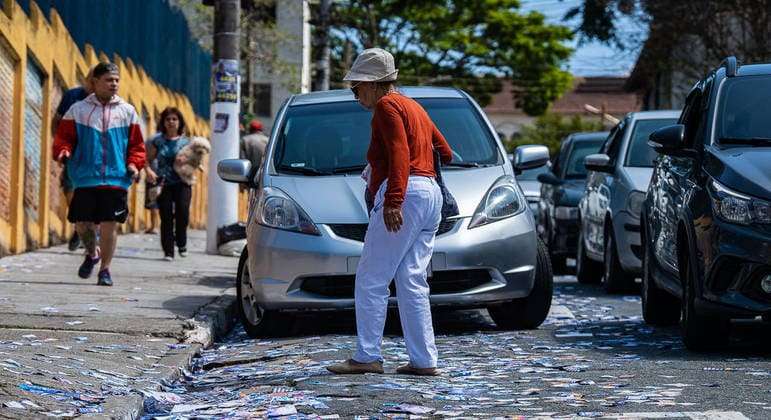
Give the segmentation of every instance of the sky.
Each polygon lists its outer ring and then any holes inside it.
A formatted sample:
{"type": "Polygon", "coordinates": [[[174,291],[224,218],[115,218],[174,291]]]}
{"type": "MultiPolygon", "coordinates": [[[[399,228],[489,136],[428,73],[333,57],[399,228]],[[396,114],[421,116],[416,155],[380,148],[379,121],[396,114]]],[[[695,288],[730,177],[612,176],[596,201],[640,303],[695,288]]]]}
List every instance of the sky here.
{"type": "MultiPolygon", "coordinates": [[[[579,45],[577,40],[569,44],[576,50],[568,63],[568,70],[575,75],[582,76],[595,76],[606,75],[625,76],[630,73],[639,54],[639,50],[631,51],[622,51],[599,42],[589,42],[579,45]]],[[[521,0],[523,11],[535,10],[545,15],[549,23],[566,25],[574,29],[578,24],[578,18],[567,22],[563,21],[563,17],[568,10],[582,4],[583,0],[521,0]]],[[[619,27],[629,34],[639,35],[646,30],[627,18],[619,20],[619,27]]]]}

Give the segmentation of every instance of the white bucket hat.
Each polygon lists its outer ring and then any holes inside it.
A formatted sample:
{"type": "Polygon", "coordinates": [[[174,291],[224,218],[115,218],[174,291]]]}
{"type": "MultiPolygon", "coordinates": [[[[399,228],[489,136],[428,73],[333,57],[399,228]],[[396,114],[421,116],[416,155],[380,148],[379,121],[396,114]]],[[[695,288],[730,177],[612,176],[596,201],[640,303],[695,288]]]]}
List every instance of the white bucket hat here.
{"type": "Polygon", "coordinates": [[[350,70],[343,79],[344,81],[363,82],[370,82],[393,81],[397,80],[398,69],[395,68],[394,57],[388,52],[380,48],[371,48],[365,50],[357,57],[350,70]]]}

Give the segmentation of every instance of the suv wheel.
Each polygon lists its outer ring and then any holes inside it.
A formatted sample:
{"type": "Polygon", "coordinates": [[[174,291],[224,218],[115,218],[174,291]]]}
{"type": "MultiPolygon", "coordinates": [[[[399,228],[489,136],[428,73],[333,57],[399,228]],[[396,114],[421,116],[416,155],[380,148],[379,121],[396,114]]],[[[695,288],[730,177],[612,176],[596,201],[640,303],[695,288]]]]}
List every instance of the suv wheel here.
{"type": "Polygon", "coordinates": [[[600,264],[590,259],[586,254],[584,246],[583,229],[580,229],[577,247],[576,266],[576,276],[579,283],[584,284],[596,284],[600,282],[601,278],[601,268],[600,264]]]}
{"type": "Polygon", "coordinates": [[[553,293],[553,276],[547,248],[541,240],[537,238],[537,260],[536,271],[533,288],[529,296],[518,299],[499,305],[488,307],[488,312],[499,328],[506,330],[533,329],[541,325],[546,318],[550,310],[553,293]]]}
{"type": "Polygon", "coordinates": [[[612,227],[608,225],[608,231],[605,236],[604,257],[604,271],[602,283],[603,287],[607,293],[620,293],[627,292],[633,289],[634,283],[634,277],[626,273],[621,266],[619,259],[614,233],[612,227]]]}
{"type": "Polygon", "coordinates": [[[653,256],[649,246],[642,237],[643,255],[642,267],[643,266],[641,295],[642,305],[642,312],[643,318],[647,324],[659,326],[668,326],[675,325],[680,319],[681,312],[680,303],[676,298],[657,286],[652,275],[653,256]]]}
{"type": "Polygon", "coordinates": [[[247,334],[252,338],[266,337],[284,334],[289,330],[292,322],[292,318],[284,314],[274,311],[266,311],[257,304],[255,298],[256,297],[250,279],[248,265],[248,255],[247,248],[245,247],[240,257],[237,274],[237,288],[238,316],[247,334]]]}
{"type": "Polygon", "coordinates": [[[682,335],[685,346],[691,351],[703,351],[718,348],[728,343],[730,328],[729,320],[718,316],[710,316],[697,313],[695,309],[695,293],[698,274],[686,257],[680,268],[682,275],[683,292],[682,299],[682,335]]]}

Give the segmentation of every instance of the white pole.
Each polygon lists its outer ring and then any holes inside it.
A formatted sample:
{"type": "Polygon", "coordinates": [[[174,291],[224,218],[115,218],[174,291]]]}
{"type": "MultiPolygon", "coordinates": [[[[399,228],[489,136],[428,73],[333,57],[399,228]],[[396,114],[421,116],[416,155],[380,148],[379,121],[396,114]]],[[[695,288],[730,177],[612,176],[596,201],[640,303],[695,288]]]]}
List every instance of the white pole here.
{"type": "Polygon", "coordinates": [[[240,0],[217,0],[215,4],[214,64],[212,78],[212,102],[210,120],[212,126],[211,149],[209,164],[207,216],[207,253],[214,254],[218,252],[217,233],[220,228],[238,222],[238,186],[221,180],[217,175],[216,168],[219,161],[230,158],[237,158],[239,154],[239,121],[240,99],[239,52],[240,0]]]}

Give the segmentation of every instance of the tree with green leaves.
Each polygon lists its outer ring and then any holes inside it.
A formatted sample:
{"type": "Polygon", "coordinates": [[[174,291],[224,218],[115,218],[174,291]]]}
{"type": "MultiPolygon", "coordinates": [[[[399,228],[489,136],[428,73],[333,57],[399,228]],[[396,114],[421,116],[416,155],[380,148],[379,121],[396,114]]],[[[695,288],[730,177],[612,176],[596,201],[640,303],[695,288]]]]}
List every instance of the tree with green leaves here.
{"type": "Polygon", "coordinates": [[[544,145],[548,147],[551,155],[557,154],[561,141],[570,134],[578,132],[589,132],[600,131],[603,129],[601,121],[595,120],[583,119],[578,114],[568,118],[552,113],[546,113],[536,118],[533,124],[523,126],[518,136],[504,143],[508,152],[513,152],[515,148],[521,145],[538,144],[544,145]]]}
{"type": "Polygon", "coordinates": [[[484,107],[502,87],[500,79],[504,77],[511,79],[515,87],[515,104],[531,116],[543,114],[549,105],[571,86],[572,76],[562,68],[572,51],[565,43],[573,38],[571,30],[564,26],[548,24],[542,14],[535,12],[524,13],[520,9],[520,2],[516,0],[423,0],[419,2],[406,0],[338,0],[333,3],[330,17],[332,61],[332,85],[340,87],[342,78],[356,52],[366,48],[377,46],[388,50],[395,56],[400,72],[401,83],[407,85],[425,85],[454,86],[466,90],[484,107]]]}

